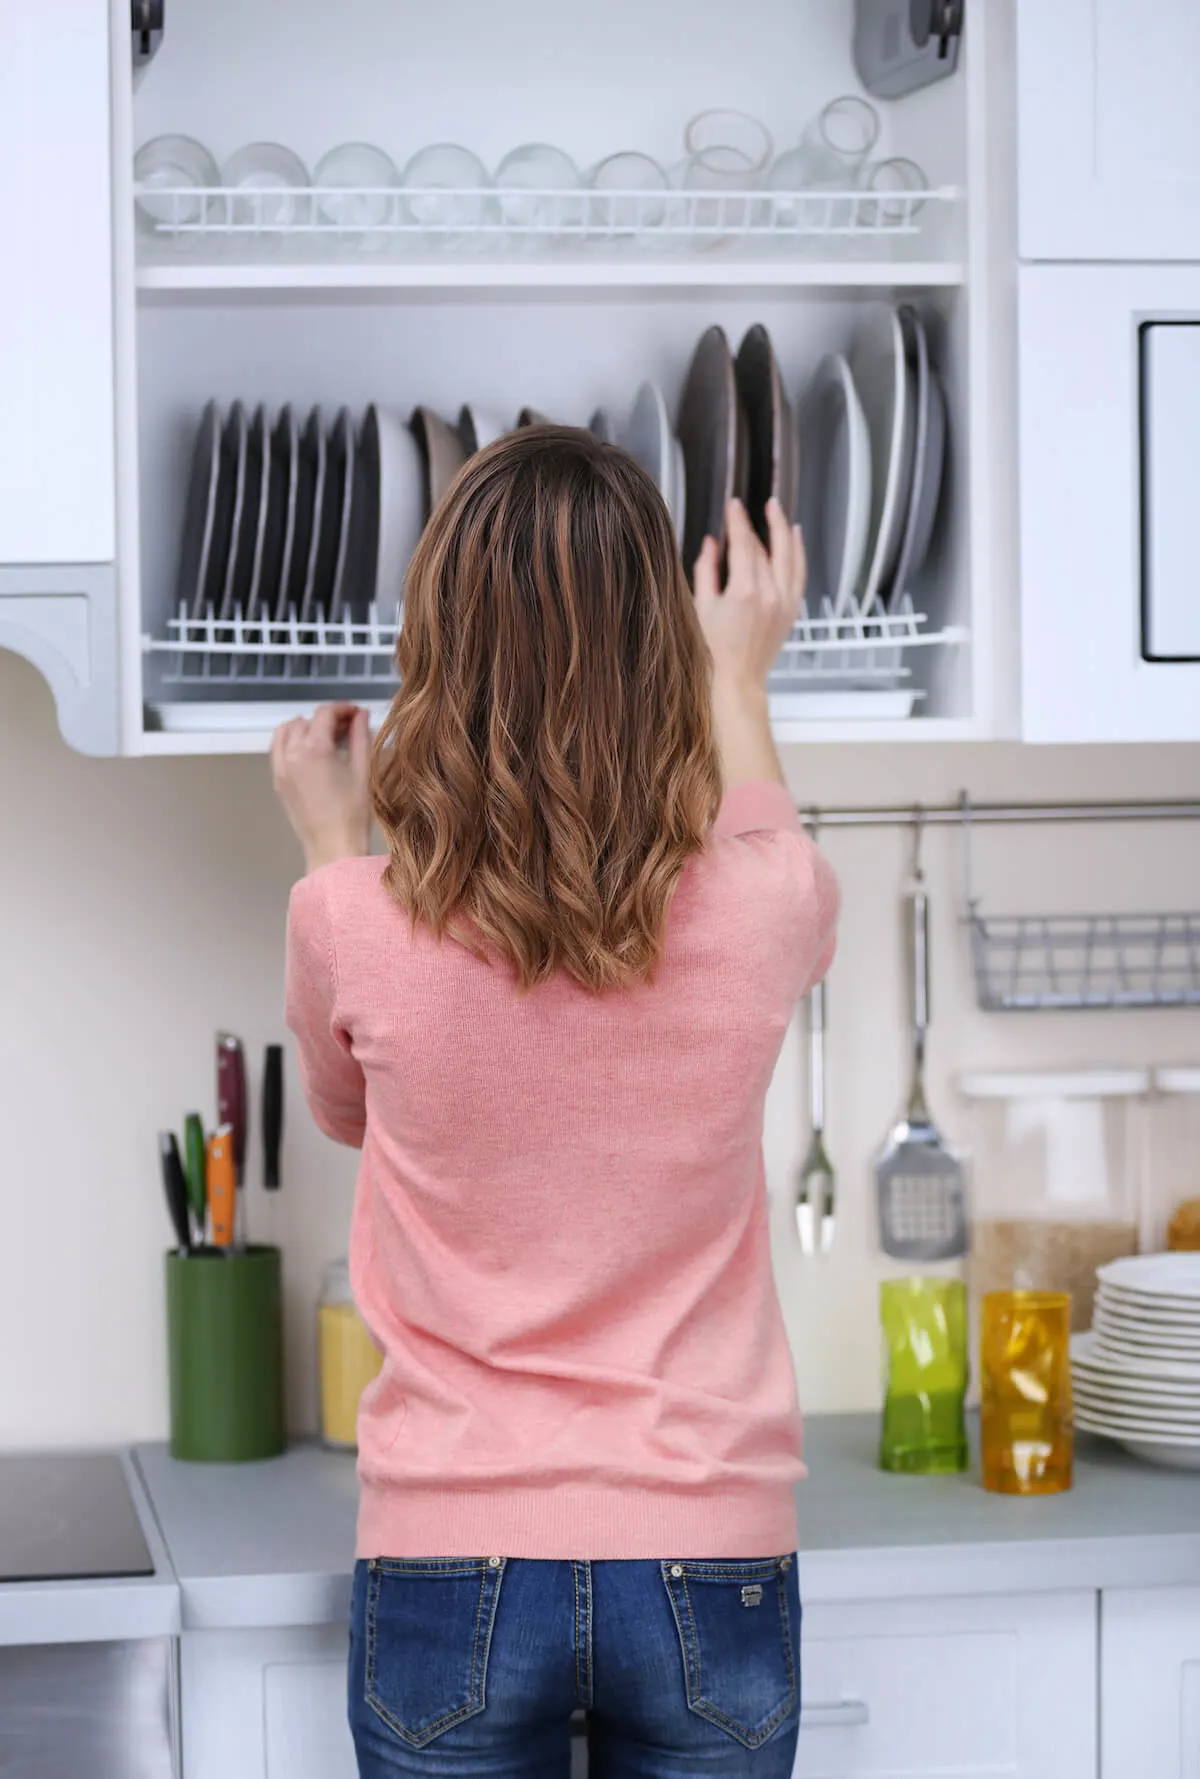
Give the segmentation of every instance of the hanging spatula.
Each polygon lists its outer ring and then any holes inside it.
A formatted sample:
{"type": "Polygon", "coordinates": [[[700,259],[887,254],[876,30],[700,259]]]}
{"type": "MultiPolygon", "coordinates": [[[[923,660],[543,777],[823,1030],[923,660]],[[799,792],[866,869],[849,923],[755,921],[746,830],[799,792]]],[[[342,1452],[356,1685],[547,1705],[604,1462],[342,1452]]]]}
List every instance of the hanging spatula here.
{"type": "Polygon", "coordinates": [[[968,1251],[965,1160],[944,1142],[930,1115],[926,1101],[924,1079],[926,1042],[929,1020],[929,912],[924,880],[918,869],[907,899],[912,995],[913,1078],[906,1113],[896,1122],[875,1165],[881,1247],[888,1256],[908,1261],[929,1262],[960,1257],[968,1251]]]}
{"type": "Polygon", "coordinates": [[[795,1209],[800,1245],[803,1255],[827,1254],[833,1245],[835,1178],[824,1144],[825,1092],[825,983],[819,981],[809,993],[809,1109],[812,1135],[809,1150],[797,1176],[795,1209]]]}

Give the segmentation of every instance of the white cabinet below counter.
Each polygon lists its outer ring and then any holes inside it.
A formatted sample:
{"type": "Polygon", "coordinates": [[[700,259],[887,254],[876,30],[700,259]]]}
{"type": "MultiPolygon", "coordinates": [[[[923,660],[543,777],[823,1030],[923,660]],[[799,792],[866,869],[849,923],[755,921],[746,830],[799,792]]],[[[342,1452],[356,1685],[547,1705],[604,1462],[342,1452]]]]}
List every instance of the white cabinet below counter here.
{"type": "Polygon", "coordinates": [[[805,1613],[802,1659],[804,1709],[794,1779],[895,1779],[899,1775],[954,1775],[954,1779],[1096,1779],[1097,1596],[1090,1592],[815,1606],[805,1613]]]}
{"type": "Polygon", "coordinates": [[[1101,1679],[1101,1772],[1104,1779],[1195,1779],[1200,1773],[1200,1589],[1194,1588],[1109,1590],[1102,1599],[1101,1679]]]}

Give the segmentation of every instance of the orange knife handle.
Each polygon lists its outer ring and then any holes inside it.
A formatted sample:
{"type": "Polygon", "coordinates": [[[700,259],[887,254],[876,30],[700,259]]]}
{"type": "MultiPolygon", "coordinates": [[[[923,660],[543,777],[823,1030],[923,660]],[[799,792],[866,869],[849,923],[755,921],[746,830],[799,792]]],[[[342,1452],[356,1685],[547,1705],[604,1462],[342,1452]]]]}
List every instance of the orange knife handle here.
{"type": "Polygon", "coordinates": [[[207,1149],[207,1193],[213,1246],[228,1248],[233,1245],[236,1198],[236,1176],[233,1128],[224,1124],[209,1139],[207,1149]]]}

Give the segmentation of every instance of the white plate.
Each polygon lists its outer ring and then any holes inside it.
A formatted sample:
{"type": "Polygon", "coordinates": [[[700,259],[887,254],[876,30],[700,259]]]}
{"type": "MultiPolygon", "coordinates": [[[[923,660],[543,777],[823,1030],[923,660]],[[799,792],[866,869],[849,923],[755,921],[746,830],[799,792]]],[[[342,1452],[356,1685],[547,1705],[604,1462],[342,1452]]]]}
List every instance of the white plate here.
{"type": "Polygon", "coordinates": [[[1103,1286],[1111,1286],[1155,1299],[1174,1298],[1200,1305],[1200,1254],[1184,1253],[1162,1253],[1124,1257],[1097,1268],[1097,1277],[1103,1286]]]}
{"type": "Polygon", "coordinates": [[[672,488],[670,506],[677,544],[682,548],[686,502],[686,472],[683,448],[677,438],[672,437],[671,443],[672,459],[672,488]]]}
{"type": "Polygon", "coordinates": [[[1120,1414],[1079,1404],[1074,1411],[1076,1425],[1087,1425],[1087,1430],[1148,1438],[1169,1438],[1184,1444],[1200,1445],[1200,1429],[1193,1424],[1181,1424],[1174,1419],[1147,1414],[1120,1414]]]}
{"type": "Polygon", "coordinates": [[[807,608],[810,616],[820,616],[825,600],[839,617],[848,609],[860,581],[870,535],[873,472],[870,433],[847,359],[836,353],[823,360],[802,403],[799,416],[800,476],[800,521],[804,533],[809,565],[807,608]]]}
{"type": "Polygon", "coordinates": [[[1174,1409],[1200,1413],[1200,1387],[1147,1378],[1095,1374],[1075,1363],[1071,1369],[1075,1387],[1090,1398],[1097,1400],[1110,1400],[1116,1405],[1127,1402],[1156,1402],[1174,1409]]]}
{"type": "Polygon", "coordinates": [[[1096,1295],[1096,1304],[1117,1315],[1154,1323],[1200,1328],[1200,1304],[1194,1304],[1188,1300],[1136,1297],[1116,1288],[1101,1286],[1096,1295]]]}
{"type": "Polygon", "coordinates": [[[671,506],[674,487],[675,461],[670,420],[664,396],[658,386],[648,382],[642,384],[637,391],[629,417],[621,433],[619,441],[653,480],[667,505],[671,506]]]}
{"type": "Polygon", "coordinates": [[[1100,1351],[1120,1356],[1127,1352],[1135,1356],[1160,1357],[1194,1362],[1200,1368],[1200,1343],[1181,1335],[1170,1337],[1130,1330],[1120,1325],[1115,1326],[1097,1314],[1092,1327],[1100,1351]]]}
{"type": "Polygon", "coordinates": [[[1117,1393],[1104,1386],[1091,1385],[1077,1373],[1073,1380],[1076,1402],[1094,1412],[1108,1413],[1115,1417],[1154,1420],[1200,1431],[1200,1401],[1195,1398],[1178,1398],[1162,1395],[1155,1391],[1117,1393]]]}
{"type": "Polygon", "coordinates": [[[911,590],[911,579],[919,573],[928,554],[940,499],[947,427],[944,392],[932,366],[927,332],[917,310],[907,307],[902,309],[915,351],[916,381],[916,411],[914,461],[908,505],[895,573],[885,596],[889,609],[898,597],[911,590]]]}
{"type": "Polygon", "coordinates": [[[1195,1385],[1200,1381],[1200,1365],[1165,1358],[1151,1359],[1126,1353],[1115,1356],[1101,1348],[1094,1333],[1086,1332],[1071,1337],[1070,1352],[1072,1364],[1111,1374],[1165,1379],[1170,1381],[1195,1385]]]}
{"type": "Polygon", "coordinates": [[[886,590],[895,568],[902,539],[912,481],[915,446],[915,371],[908,363],[903,328],[897,310],[889,309],[872,318],[851,355],[850,366],[866,419],[871,448],[872,490],[868,564],[859,600],[864,611],[886,590]]]}
{"type": "Polygon", "coordinates": [[[379,405],[368,408],[363,427],[372,429],[377,438],[379,473],[379,531],[373,596],[383,621],[390,623],[401,600],[405,573],[422,533],[424,517],[424,472],[420,448],[409,427],[392,411],[379,405]]]}

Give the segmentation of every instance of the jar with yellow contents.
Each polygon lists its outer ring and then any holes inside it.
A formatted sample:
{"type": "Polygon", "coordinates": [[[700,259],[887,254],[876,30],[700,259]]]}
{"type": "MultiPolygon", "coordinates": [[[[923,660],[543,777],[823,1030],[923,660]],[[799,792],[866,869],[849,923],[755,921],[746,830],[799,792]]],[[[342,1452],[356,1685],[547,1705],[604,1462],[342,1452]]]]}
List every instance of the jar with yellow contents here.
{"type": "Polygon", "coordinates": [[[330,1264],[325,1270],[317,1311],[318,1337],[318,1362],[321,1437],[326,1446],[353,1451],[357,1448],[357,1417],[360,1398],[367,1385],[378,1375],[383,1361],[356,1309],[351,1290],[348,1263],[343,1259],[330,1264]]]}

